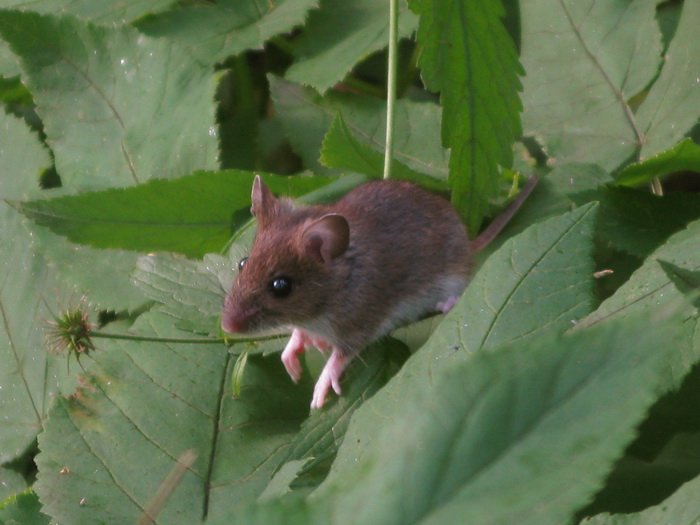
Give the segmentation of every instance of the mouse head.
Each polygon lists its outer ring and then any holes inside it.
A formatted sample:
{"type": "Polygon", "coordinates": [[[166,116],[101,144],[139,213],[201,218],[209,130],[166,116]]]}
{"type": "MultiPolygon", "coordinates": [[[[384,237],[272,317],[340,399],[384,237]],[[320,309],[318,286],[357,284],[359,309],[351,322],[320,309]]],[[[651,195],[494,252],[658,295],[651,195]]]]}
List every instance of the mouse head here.
{"type": "Polygon", "coordinates": [[[249,255],[238,263],[239,271],[231,290],[226,296],[222,317],[222,328],[228,332],[242,332],[284,325],[303,325],[322,315],[324,305],[334,292],[336,285],[334,275],[338,259],[347,249],[349,242],[349,227],[346,219],[321,207],[295,207],[289,200],[276,198],[263,183],[258,175],[253,182],[251,211],[257,220],[257,232],[249,255]]]}

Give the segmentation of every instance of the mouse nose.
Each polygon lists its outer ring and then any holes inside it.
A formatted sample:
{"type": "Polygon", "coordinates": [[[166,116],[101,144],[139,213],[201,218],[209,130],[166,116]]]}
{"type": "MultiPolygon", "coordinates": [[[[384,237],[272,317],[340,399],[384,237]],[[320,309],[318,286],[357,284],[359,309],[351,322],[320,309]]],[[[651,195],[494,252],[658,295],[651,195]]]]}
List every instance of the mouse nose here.
{"type": "Polygon", "coordinates": [[[230,333],[239,333],[247,331],[249,327],[251,319],[257,314],[258,309],[242,308],[239,304],[234,304],[229,297],[227,297],[224,306],[222,314],[221,325],[224,331],[230,333]]]}

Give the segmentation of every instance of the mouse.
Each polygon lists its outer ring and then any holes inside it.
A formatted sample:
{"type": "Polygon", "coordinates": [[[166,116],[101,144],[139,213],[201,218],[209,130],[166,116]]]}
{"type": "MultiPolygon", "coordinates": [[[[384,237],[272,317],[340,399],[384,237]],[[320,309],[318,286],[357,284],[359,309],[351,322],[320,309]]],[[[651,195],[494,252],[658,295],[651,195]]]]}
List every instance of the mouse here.
{"type": "Polygon", "coordinates": [[[255,237],[248,255],[238,263],[238,273],[224,300],[220,325],[226,333],[245,333],[280,327],[290,328],[291,336],[281,355],[282,362],[292,380],[297,383],[303,374],[299,357],[306,349],[315,348],[329,356],[314,387],[311,409],[322,409],[330,390],[341,396],[341,378],[346,367],[367,345],[401,326],[433,313],[448,312],[456,303],[469,282],[474,256],[494,239],[520,207],[538,182],[533,175],[509,206],[474,239],[470,240],[463,222],[449,201],[410,182],[395,180],[377,180],[360,185],[331,205],[300,205],[290,199],[273,195],[257,174],[251,192],[251,212],[257,222],[255,237]]]}

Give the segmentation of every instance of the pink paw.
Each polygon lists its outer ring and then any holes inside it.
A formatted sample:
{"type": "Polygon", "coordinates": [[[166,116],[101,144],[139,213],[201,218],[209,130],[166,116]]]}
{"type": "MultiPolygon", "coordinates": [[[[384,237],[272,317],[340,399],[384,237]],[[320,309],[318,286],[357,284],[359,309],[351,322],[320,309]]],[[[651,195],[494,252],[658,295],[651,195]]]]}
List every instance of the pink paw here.
{"type": "Polygon", "coordinates": [[[337,395],[341,395],[340,379],[350,359],[334,349],[334,350],[324,367],[315,386],[311,404],[311,409],[319,409],[323,407],[327,394],[331,387],[337,395]]]}
{"type": "Polygon", "coordinates": [[[436,308],[439,312],[445,313],[449,312],[459,300],[459,296],[449,296],[446,300],[441,302],[437,303],[436,308]]]}
{"type": "Polygon", "coordinates": [[[290,338],[285,348],[282,353],[281,358],[287,372],[293,381],[297,383],[300,379],[302,374],[302,367],[298,356],[305,351],[305,340],[306,338],[304,332],[298,329],[294,329],[290,338]]]}

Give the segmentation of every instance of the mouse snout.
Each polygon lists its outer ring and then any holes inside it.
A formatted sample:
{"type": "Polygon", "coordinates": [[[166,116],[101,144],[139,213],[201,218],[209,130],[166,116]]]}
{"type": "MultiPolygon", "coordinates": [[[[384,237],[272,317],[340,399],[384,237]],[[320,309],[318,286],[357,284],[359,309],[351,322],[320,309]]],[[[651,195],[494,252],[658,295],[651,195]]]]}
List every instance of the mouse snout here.
{"type": "Polygon", "coordinates": [[[230,333],[239,333],[247,331],[250,328],[251,322],[258,313],[258,308],[245,308],[238,304],[234,304],[230,296],[227,296],[225,300],[222,314],[221,325],[224,331],[230,333]]]}

